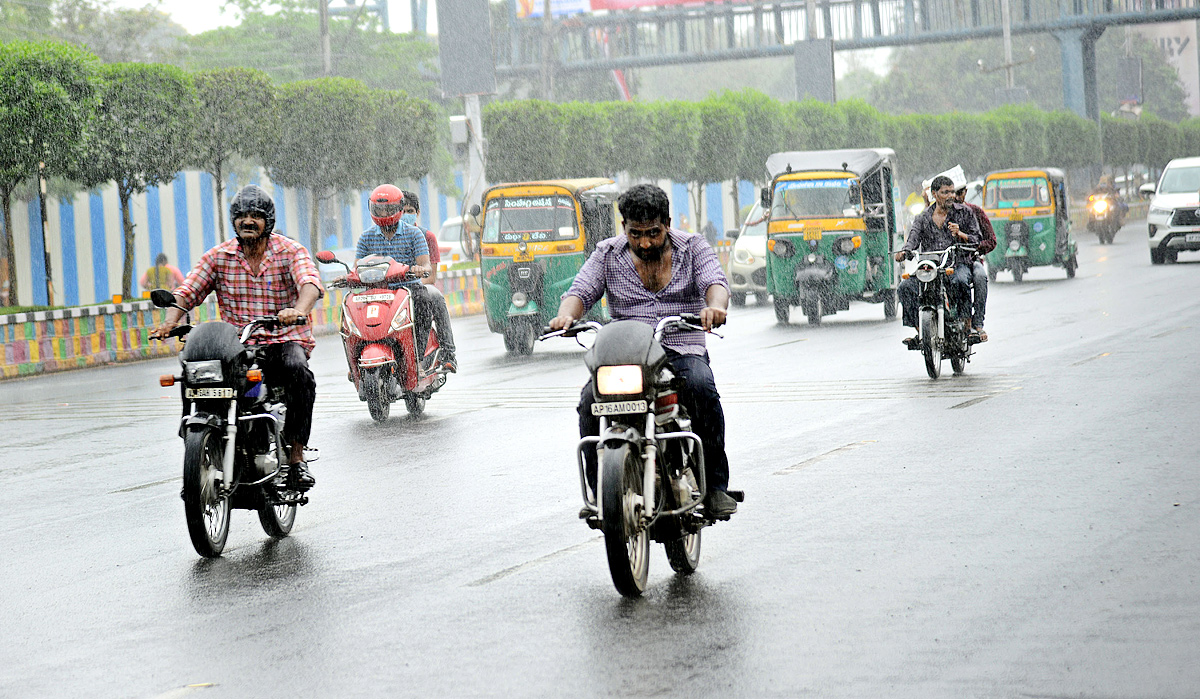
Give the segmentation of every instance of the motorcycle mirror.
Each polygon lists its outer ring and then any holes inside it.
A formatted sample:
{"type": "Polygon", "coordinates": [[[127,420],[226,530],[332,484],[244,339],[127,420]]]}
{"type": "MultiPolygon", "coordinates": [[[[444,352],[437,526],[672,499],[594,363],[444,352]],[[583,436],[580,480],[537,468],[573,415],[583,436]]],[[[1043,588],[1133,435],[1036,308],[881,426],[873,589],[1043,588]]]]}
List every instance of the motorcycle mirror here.
{"type": "Polygon", "coordinates": [[[150,299],[153,305],[160,308],[168,308],[176,305],[176,300],[172,292],[165,289],[156,289],[151,291],[150,299]]]}
{"type": "Polygon", "coordinates": [[[332,251],[326,250],[325,251],[321,251],[316,254],[316,259],[323,264],[329,264],[337,261],[336,257],[332,251]]]}

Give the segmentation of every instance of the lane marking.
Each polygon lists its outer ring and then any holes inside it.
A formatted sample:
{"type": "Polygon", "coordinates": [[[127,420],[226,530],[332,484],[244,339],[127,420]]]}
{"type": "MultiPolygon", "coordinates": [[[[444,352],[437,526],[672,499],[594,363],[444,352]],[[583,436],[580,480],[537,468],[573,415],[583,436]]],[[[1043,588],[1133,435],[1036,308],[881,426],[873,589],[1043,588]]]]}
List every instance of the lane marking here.
{"type": "Polygon", "coordinates": [[[796,343],[800,342],[807,341],[808,338],[802,338],[794,340],[780,343],[764,347],[763,349],[767,349],[779,347],[796,343]]]}
{"type": "Polygon", "coordinates": [[[1176,328],[1159,333],[1151,336],[1151,339],[1157,339],[1162,338],[1181,331],[1186,329],[1190,329],[1190,326],[1182,326],[1176,328]]]}
{"type": "Polygon", "coordinates": [[[1109,352],[1105,352],[1076,362],[1070,365],[1071,367],[1075,367],[1100,358],[1106,357],[1112,354],[1109,352]]]}
{"type": "Polygon", "coordinates": [[[195,683],[173,689],[158,695],[153,699],[176,699],[181,697],[185,697],[200,689],[207,689],[217,687],[216,683],[195,683]]]}
{"type": "Polygon", "coordinates": [[[992,398],[995,394],[981,396],[952,406],[948,409],[960,409],[970,407],[992,398]]]}
{"type": "Polygon", "coordinates": [[[173,477],[158,481],[132,486],[116,490],[110,491],[106,494],[117,494],[130,492],[165,484],[178,482],[181,480],[181,476],[173,476],[173,477]]]}
{"type": "Polygon", "coordinates": [[[511,575],[586,548],[601,541],[602,535],[587,541],[561,549],[532,560],[502,570],[469,583],[466,587],[477,587],[485,585],[511,575]]]}
{"type": "Polygon", "coordinates": [[[1043,290],[1047,287],[1043,286],[1032,288],[1018,293],[1023,295],[1032,293],[1043,290]]]}
{"type": "Polygon", "coordinates": [[[878,440],[865,440],[857,442],[853,442],[831,450],[775,472],[773,475],[787,475],[827,459],[835,455],[853,450],[867,444],[876,443],[878,440]]]}

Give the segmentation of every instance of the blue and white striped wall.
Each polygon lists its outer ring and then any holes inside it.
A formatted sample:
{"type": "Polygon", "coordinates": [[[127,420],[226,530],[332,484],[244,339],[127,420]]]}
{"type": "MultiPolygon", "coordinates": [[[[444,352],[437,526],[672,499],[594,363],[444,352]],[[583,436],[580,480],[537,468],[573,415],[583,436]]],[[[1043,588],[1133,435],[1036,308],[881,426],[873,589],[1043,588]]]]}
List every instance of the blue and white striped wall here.
{"type": "MultiPolygon", "coordinates": [[[[81,192],[68,199],[48,199],[45,244],[49,249],[56,305],[72,306],[106,302],[121,291],[123,243],[120,208],[115,183],[94,191],[81,192]]],[[[217,206],[214,182],[210,174],[197,171],[180,172],[173,181],[133,197],[130,210],[135,227],[134,284],[161,251],[185,273],[205,251],[219,242],[218,216],[226,216],[228,201],[241,185],[231,176],[224,191],[225,202],[217,206]]],[[[37,200],[12,203],[13,236],[18,274],[16,296],[9,299],[10,305],[48,305],[42,241],[39,231],[39,207],[37,200]]],[[[367,205],[368,191],[353,192],[322,203],[323,248],[353,247],[360,233],[371,225],[367,205]]],[[[308,244],[310,207],[308,190],[278,187],[261,174],[251,180],[272,192],[277,208],[277,228],[290,237],[308,244]]],[[[422,199],[421,225],[436,231],[447,218],[458,215],[460,202],[443,194],[424,178],[414,188],[422,199]]],[[[705,186],[705,219],[717,222],[720,236],[735,223],[729,182],[705,186]]],[[[658,183],[670,195],[675,226],[693,218],[686,186],[664,181],[658,183]]],[[[754,189],[748,182],[741,182],[738,190],[743,205],[753,201],[754,189]]],[[[689,226],[699,232],[702,222],[689,226]]],[[[455,175],[461,189],[462,174],[455,175]]]]}

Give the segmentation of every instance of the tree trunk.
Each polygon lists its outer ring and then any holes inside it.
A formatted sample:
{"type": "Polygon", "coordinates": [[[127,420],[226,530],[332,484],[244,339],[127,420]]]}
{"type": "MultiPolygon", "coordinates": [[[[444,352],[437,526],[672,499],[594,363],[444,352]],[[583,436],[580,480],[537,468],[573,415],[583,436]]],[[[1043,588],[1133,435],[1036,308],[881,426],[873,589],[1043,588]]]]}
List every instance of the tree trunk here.
{"type": "Polygon", "coordinates": [[[5,267],[0,275],[0,305],[19,305],[17,288],[17,271],[14,246],[11,210],[11,198],[13,187],[9,186],[0,186],[0,208],[2,208],[3,222],[5,234],[5,267]]]}
{"type": "Polygon", "coordinates": [[[220,162],[218,162],[213,173],[215,179],[216,209],[219,236],[217,242],[218,244],[226,240],[225,216],[227,215],[223,200],[224,185],[223,184],[223,169],[220,162]]]}
{"type": "Polygon", "coordinates": [[[319,200],[320,191],[315,188],[310,188],[310,245],[309,249],[310,253],[314,255],[321,250],[320,243],[320,226],[319,215],[320,209],[319,204],[319,200]]]}
{"type": "Polygon", "coordinates": [[[130,201],[132,193],[125,185],[119,184],[118,189],[122,218],[122,226],[124,237],[124,256],[122,280],[122,294],[124,299],[128,300],[132,298],[132,284],[134,273],[133,267],[134,263],[134,251],[135,233],[130,210],[130,201]]]}
{"type": "Polygon", "coordinates": [[[740,228],[742,223],[739,184],[739,180],[735,177],[732,183],[731,197],[734,205],[734,226],[740,228]]]}
{"type": "Polygon", "coordinates": [[[703,227],[701,222],[703,209],[703,199],[705,183],[689,183],[687,188],[691,195],[693,207],[693,232],[702,233],[703,227]]]}

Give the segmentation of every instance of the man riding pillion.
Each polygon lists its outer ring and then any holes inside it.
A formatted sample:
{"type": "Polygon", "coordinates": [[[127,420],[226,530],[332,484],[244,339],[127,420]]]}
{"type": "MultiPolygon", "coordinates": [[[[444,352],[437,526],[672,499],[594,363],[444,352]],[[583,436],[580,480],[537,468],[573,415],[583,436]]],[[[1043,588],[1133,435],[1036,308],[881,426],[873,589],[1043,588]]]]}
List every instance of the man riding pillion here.
{"type": "MultiPolygon", "coordinates": [[[[614,320],[636,320],[655,326],[661,318],[684,313],[697,313],[706,331],[725,323],[730,291],[716,254],[701,236],[672,229],[668,197],[661,188],[646,183],[629,188],[618,200],[624,234],[601,241],[580,270],[549,325],[554,330],[566,329],[607,293],[609,310],[614,320]]],[[[694,331],[669,334],[661,339],[672,373],[685,383],[678,393],[692,419],[693,430],[703,443],[708,489],[704,505],[711,517],[726,517],[736,512],[737,504],[727,492],[729,470],[724,441],[724,416],[705,346],[705,333],[694,331]]],[[[583,389],[578,409],[581,436],[599,435],[599,418],[592,415],[593,389],[590,381],[583,389]]],[[[594,446],[585,447],[589,485],[596,483],[596,454],[594,446]]]]}
{"type": "Polygon", "coordinates": [[[403,207],[402,222],[416,227],[424,233],[429,253],[431,273],[424,280],[429,297],[436,335],[441,352],[440,361],[443,367],[450,372],[456,372],[457,366],[450,316],[445,299],[441,291],[434,285],[437,279],[440,253],[437,238],[429,229],[423,229],[416,223],[420,210],[420,199],[416,193],[403,189],[403,207]]]}
{"type": "Polygon", "coordinates": [[[982,260],[983,256],[995,249],[997,242],[993,227],[985,211],[977,205],[966,202],[967,186],[965,180],[956,183],[956,202],[968,207],[974,213],[978,223],[981,237],[975,257],[972,262],[973,302],[973,311],[972,322],[973,332],[978,342],[986,342],[988,337],[984,329],[988,288],[988,278],[985,266],[982,260]]]}
{"type": "MultiPolygon", "coordinates": [[[[957,243],[978,245],[981,239],[978,221],[971,209],[955,201],[956,195],[954,184],[948,176],[940,175],[935,177],[930,188],[936,203],[920,214],[912,223],[903,248],[894,255],[897,262],[904,261],[912,252],[943,250],[957,243]]],[[[970,256],[960,252],[956,260],[954,275],[949,279],[948,288],[959,318],[971,318],[970,278],[972,273],[970,256]]],[[[903,326],[916,328],[918,321],[918,289],[916,279],[908,278],[900,283],[897,291],[902,307],[903,326]]],[[[907,347],[914,348],[919,346],[919,335],[902,340],[907,347]]]]}
{"type": "MultiPolygon", "coordinates": [[[[222,321],[242,327],[257,318],[275,315],[283,327],[261,330],[247,341],[263,347],[258,363],[267,384],[283,387],[287,418],[283,436],[289,450],[286,478],[289,488],[305,492],[315,484],[303,457],[311,429],[316,383],[307,361],[315,344],[310,325],[301,324],[323,293],[320,277],[305,247],[274,230],[276,208],[270,196],[257,185],[246,185],[235,195],[229,207],[235,238],[208,250],[174,293],[177,305],[186,310],[201,304],[211,291],[216,293],[222,321]]],[[[153,339],[164,339],[185,315],[184,309],[168,308],[164,322],[148,334],[153,339]]]]}
{"type": "Polygon", "coordinates": [[[389,256],[399,263],[409,266],[409,274],[416,279],[390,284],[391,288],[405,287],[410,291],[414,304],[416,349],[419,358],[424,357],[429,329],[433,318],[432,301],[427,287],[420,280],[431,273],[429,247],[424,234],[418,227],[403,221],[404,195],[400,189],[389,183],[377,186],[369,196],[369,211],[375,226],[363,232],[358,241],[355,254],[355,261],[371,255],[389,256]]]}

